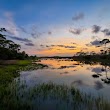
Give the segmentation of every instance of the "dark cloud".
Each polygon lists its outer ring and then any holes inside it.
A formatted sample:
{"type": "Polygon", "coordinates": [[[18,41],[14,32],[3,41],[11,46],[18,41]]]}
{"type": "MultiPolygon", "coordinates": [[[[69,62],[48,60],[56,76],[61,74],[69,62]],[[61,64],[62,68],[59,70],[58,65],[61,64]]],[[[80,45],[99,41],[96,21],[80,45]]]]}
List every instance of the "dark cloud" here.
{"type": "Polygon", "coordinates": [[[83,19],[84,17],[84,13],[81,13],[74,15],[72,18],[73,21],[77,21],[83,19]]]}
{"type": "Polygon", "coordinates": [[[70,33],[78,35],[81,34],[82,30],[80,29],[70,29],[69,31],[70,33]]]}
{"type": "Polygon", "coordinates": [[[64,46],[64,48],[77,48],[74,46],[64,46]]]}
{"type": "Polygon", "coordinates": [[[53,47],[59,47],[71,49],[75,49],[76,47],[77,46],[73,46],[63,45],[41,45],[39,46],[48,48],[53,47]]]}
{"type": "Polygon", "coordinates": [[[92,30],[93,33],[98,33],[100,31],[101,27],[97,25],[93,25],[92,30]]]}
{"type": "Polygon", "coordinates": [[[95,39],[97,40],[95,40],[89,43],[91,43],[91,45],[95,45],[96,46],[101,45],[99,40],[95,39]]]}
{"type": "Polygon", "coordinates": [[[64,45],[55,45],[59,47],[64,47],[64,45]]]}
{"type": "Polygon", "coordinates": [[[32,43],[27,43],[24,45],[30,46],[34,46],[34,44],[32,43]]]}
{"type": "Polygon", "coordinates": [[[57,45],[55,46],[66,48],[76,48],[76,46],[71,46],[61,45],[57,45]]]}
{"type": "Polygon", "coordinates": [[[51,47],[47,45],[46,45],[46,47],[51,47]]]}
{"type": "Polygon", "coordinates": [[[26,38],[21,38],[14,36],[9,36],[10,38],[16,40],[26,42],[32,42],[32,41],[26,38]]]}
{"type": "Polygon", "coordinates": [[[85,45],[90,47],[91,46],[99,46],[103,45],[100,43],[100,40],[95,39],[97,40],[92,41],[88,44],[85,45]]]}
{"type": "Polygon", "coordinates": [[[108,36],[110,35],[110,30],[109,29],[105,29],[101,31],[103,32],[103,33],[108,36]]]}

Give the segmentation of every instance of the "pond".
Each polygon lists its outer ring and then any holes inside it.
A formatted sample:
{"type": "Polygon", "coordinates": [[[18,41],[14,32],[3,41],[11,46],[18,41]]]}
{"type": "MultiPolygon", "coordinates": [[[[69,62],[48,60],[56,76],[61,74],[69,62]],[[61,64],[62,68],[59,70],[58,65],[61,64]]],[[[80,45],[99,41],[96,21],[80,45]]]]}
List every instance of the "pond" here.
{"type": "Polygon", "coordinates": [[[20,80],[25,80],[27,85],[32,87],[33,86],[40,83],[51,82],[58,84],[63,84],[69,86],[73,85],[83,92],[91,94],[95,96],[99,96],[99,95],[104,97],[105,98],[110,99],[110,92],[109,94],[110,88],[110,67],[108,66],[101,65],[100,63],[90,63],[86,64],[78,61],[75,61],[71,59],[55,59],[52,58],[48,59],[41,59],[41,61],[35,63],[39,63],[48,65],[48,69],[47,67],[42,69],[35,70],[29,71],[22,71],[20,74],[20,80]]]}

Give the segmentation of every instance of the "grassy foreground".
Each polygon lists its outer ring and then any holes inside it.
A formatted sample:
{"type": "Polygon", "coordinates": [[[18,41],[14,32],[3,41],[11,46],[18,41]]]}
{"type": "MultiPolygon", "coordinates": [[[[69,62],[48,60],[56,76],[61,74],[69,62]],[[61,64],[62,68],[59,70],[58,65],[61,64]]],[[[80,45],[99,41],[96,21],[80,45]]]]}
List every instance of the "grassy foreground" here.
{"type": "Polygon", "coordinates": [[[99,97],[99,98],[92,97],[91,95],[87,95],[83,93],[71,86],[72,87],[69,87],[65,85],[57,85],[53,83],[45,83],[39,84],[31,88],[27,88],[29,87],[24,83],[26,82],[20,82],[20,79],[18,82],[14,81],[15,82],[11,84],[2,92],[0,92],[0,101],[1,99],[0,108],[1,108],[0,110],[110,110],[110,103],[106,101],[99,97]]]}
{"type": "Polygon", "coordinates": [[[13,81],[13,79],[19,76],[20,71],[25,71],[23,70],[27,71],[28,70],[41,69],[48,66],[45,65],[33,63],[31,60],[16,60],[14,61],[1,61],[0,64],[0,86],[6,85],[12,81],[13,81]]]}

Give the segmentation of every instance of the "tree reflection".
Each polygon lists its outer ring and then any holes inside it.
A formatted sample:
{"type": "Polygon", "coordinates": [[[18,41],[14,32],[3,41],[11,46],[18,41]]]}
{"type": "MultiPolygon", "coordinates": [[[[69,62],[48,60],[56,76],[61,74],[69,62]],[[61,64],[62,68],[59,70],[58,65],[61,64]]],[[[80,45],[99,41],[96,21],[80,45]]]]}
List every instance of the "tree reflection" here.
{"type": "Polygon", "coordinates": [[[100,81],[102,81],[107,84],[110,84],[110,78],[108,76],[108,71],[110,70],[110,66],[109,68],[107,65],[102,65],[102,68],[94,68],[93,67],[92,72],[95,72],[97,74],[93,74],[92,77],[95,78],[100,78],[101,75],[102,77],[102,74],[99,73],[105,73],[105,77],[103,74],[104,77],[100,79],[102,80],[100,81]]]}
{"type": "Polygon", "coordinates": [[[104,66],[104,68],[102,68],[102,71],[106,72],[105,73],[105,78],[100,79],[105,83],[108,84],[110,84],[110,77],[109,79],[107,72],[108,74],[107,67],[108,66],[104,66]]]}

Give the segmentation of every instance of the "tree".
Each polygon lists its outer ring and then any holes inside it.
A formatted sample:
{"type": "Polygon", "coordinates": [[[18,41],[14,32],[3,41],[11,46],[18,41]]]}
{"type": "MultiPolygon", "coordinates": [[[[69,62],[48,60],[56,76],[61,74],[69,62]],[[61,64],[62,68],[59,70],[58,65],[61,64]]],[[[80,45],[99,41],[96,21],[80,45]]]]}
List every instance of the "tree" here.
{"type": "Polygon", "coordinates": [[[106,46],[109,42],[110,44],[110,40],[108,39],[104,39],[101,41],[99,42],[104,45],[104,54],[107,54],[107,47],[106,46]]]}
{"type": "Polygon", "coordinates": [[[18,44],[17,44],[11,40],[6,39],[6,36],[2,34],[2,32],[6,32],[6,29],[4,28],[0,28],[0,33],[1,31],[0,36],[0,59],[6,59],[4,60],[9,59],[26,59],[24,58],[29,56],[23,51],[24,52],[20,52],[21,46],[18,44]]]}

